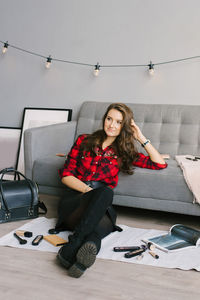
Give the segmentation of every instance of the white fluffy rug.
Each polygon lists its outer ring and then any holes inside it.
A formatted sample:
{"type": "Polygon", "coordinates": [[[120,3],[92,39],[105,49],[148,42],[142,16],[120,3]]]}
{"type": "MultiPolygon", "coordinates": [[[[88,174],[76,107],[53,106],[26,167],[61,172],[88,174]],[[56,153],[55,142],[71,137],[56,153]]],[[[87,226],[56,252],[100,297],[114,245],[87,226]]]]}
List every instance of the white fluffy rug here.
{"type": "MultiPolygon", "coordinates": [[[[114,232],[102,240],[102,247],[97,257],[103,259],[115,260],[124,262],[133,263],[169,268],[178,268],[184,270],[194,269],[200,272],[200,247],[192,249],[188,249],[167,253],[157,249],[154,251],[159,255],[159,259],[153,258],[146,250],[142,259],[138,261],[137,257],[129,258],[125,258],[123,252],[113,252],[113,246],[129,246],[135,245],[135,246],[143,244],[142,240],[157,235],[165,233],[164,231],[134,228],[123,225],[119,225],[123,228],[123,232],[114,232]]],[[[0,245],[14,247],[43,251],[54,252],[56,253],[60,247],[56,247],[44,240],[37,246],[32,246],[31,242],[37,234],[47,235],[50,228],[54,228],[56,219],[48,219],[44,217],[40,217],[29,222],[17,229],[29,231],[33,232],[33,238],[25,238],[28,242],[24,245],[20,245],[16,238],[13,236],[14,230],[0,239],[0,245]]],[[[66,240],[70,232],[62,232],[58,235],[66,240]]]]}

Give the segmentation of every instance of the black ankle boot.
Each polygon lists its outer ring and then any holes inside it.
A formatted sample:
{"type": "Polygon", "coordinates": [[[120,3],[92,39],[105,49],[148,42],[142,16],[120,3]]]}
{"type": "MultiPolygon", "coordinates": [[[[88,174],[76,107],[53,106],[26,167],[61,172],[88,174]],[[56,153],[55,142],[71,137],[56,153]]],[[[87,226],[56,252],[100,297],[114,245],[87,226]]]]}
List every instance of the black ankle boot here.
{"type": "Polygon", "coordinates": [[[60,249],[57,255],[57,258],[62,265],[67,269],[76,261],[76,255],[80,247],[81,247],[82,241],[81,241],[78,239],[70,238],[73,236],[69,236],[69,242],[66,244],[61,248],[60,249]]]}
{"type": "Polygon", "coordinates": [[[87,268],[91,267],[94,263],[96,259],[96,255],[97,255],[100,249],[101,245],[101,240],[98,236],[97,234],[93,233],[87,237],[82,245],[78,251],[76,255],[76,261],[71,266],[68,271],[68,275],[75,278],[78,278],[83,275],[83,274],[87,268]]]}

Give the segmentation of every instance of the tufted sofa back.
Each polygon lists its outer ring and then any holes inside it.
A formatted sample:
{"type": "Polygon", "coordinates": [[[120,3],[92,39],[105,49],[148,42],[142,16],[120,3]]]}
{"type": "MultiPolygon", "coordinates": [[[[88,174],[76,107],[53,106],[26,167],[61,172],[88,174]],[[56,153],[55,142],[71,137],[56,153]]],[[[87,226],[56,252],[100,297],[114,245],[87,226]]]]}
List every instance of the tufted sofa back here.
{"type": "MultiPolygon", "coordinates": [[[[140,127],[144,135],[151,140],[152,144],[157,148],[160,153],[166,153],[172,156],[179,154],[187,154],[200,155],[200,106],[150,104],[140,104],[126,103],[133,111],[136,124],[140,127]]],[[[76,137],[83,133],[91,133],[96,130],[102,128],[102,118],[107,108],[112,102],[84,102],[80,110],[77,125],[76,137]]]]}

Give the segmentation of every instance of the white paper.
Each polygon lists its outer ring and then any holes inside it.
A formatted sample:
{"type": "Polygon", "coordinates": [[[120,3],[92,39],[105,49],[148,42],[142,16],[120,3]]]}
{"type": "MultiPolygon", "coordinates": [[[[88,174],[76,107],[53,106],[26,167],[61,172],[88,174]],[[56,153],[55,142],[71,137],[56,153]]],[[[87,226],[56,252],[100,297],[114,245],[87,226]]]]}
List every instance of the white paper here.
{"type": "MultiPolygon", "coordinates": [[[[138,261],[137,256],[129,259],[124,257],[124,252],[114,252],[112,247],[121,246],[139,246],[143,244],[142,240],[158,235],[168,233],[165,231],[150,229],[144,229],[134,228],[123,225],[118,225],[124,230],[121,232],[113,232],[102,240],[102,247],[97,257],[103,259],[115,260],[129,263],[133,263],[170,268],[178,268],[184,270],[194,269],[200,272],[200,247],[167,253],[155,248],[154,252],[159,255],[159,259],[153,258],[146,250],[142,259],[138,261]]],[[[56,218],[48,219],[44,217],[40,217],[33,220],[0,238],[0,246],[8,246],[27,249],[52,252],[57,252],[61,247],[56,247],[44,240],[37,246],[32,246],[31,243],[35,236],[39,234],[47,235],[49,229],[55,227],[56,218]],[[24,245],[20,245],[17,239],[12,234],[17,230],[33,231],[33,237],[29,238],[24,238],[29,242],[24,245]]],[[[68,235],[72,232],[66,231],[58,234],[61,237],[68,240],[68,235]]]]}

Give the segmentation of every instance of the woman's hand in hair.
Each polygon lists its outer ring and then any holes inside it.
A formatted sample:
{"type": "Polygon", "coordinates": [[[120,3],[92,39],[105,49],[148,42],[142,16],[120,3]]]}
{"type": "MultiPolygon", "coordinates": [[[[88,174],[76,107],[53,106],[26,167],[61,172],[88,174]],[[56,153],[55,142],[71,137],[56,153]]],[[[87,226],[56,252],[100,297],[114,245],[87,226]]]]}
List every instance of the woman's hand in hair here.
{"type": "MultiPolygon", "coordinates": [[[[165,162],[164,160],[158,151],[154,148],[150,142],[148,142],[145,146],[145,150],[148,154],[149,155],[151,160],[154,162],[161,164],[165,164],[165,162]]],[[[133,119],[131,122],[131,126],[133,131],[133,135],[135,139],[136,139],[142,144],[144,144],[147,140],[145,136],[144,136],[139,128],[135,123],[133,119]]]]}
{"type": "Polygon", "coordinates": [[[143,143],[147,140],[146,138],[142,133],[140,129],[136,124],[134,120],[132,118],[131,122],[131,126],[133,133],[133,137],[137,140],[142,144],[143,143]]]}

